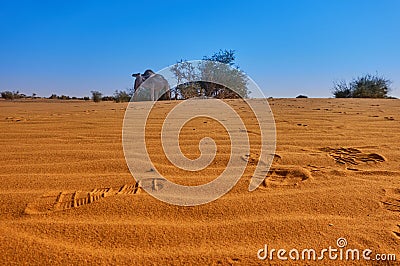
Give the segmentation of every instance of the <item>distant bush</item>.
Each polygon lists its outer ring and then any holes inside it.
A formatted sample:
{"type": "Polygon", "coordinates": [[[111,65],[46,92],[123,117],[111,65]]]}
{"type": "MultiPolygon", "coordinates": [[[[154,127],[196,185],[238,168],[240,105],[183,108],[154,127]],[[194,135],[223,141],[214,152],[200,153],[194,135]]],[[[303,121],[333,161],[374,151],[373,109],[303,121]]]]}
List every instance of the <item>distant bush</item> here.
{"type": "Polygon", "coordinates": [[[388,98],[388,93],[391,89],[390,88],[391,81],[382,77],[375,75],[368,74],[353,80],[352,82],[346,83],[346,81],[335,82],[332,92],[335,98],[388,98]]]}
{"type": "Polygon", "coordinates": [[[114,99],[117,103],[120,102],[129,102],[133,94],[133,93],[126,91],[122,91],[122,90],[120,91],[116,90],[114,94],[114,99]]]}
{"type": "Polygon", "coordinates": [[[103,101],[114,101],[114,97],[110,96],[104,96],[100,99],[103,101]]]}
{"type": "Polygon", "coordinates": [[[95,102],[100,102],[102,99],[102,93],[98,91],[91,91],[92,95],[92,100],[95,102]]]}
{"type": "Polygon", "coordinates": [[[71,99],[70,96],[62,95],[56,98],[59,98],[57,99],[66,100],[70,100],[71,99]]]}
{"type": "Polygon", "coordinates": [[[20,94],[19,91],[15,92],[16,91],[10,92],[12,91],[4,91],[0,93],[1,97],[8,100],[12,100],[22,98],[26,98],[26,95],[24,94],[20,94]]]}
{"type": "Polygon", "coordinates": [[[57,95],[56,94],[52,94],[49,98],[50,99],[57,99],[57,95]]]}
{"type": "Polygon", "coordinates": [[[14,95],[13,92],[8,91],[5,91],[1,92],[1,97],[5,99],[12,99],[10,100],[14,99],[14,95]]]}
{"type": "Polygon", "coordinates": [[[308,96],[304,95],[299,95],[295,98],[308,98],[308,96]]]}
{"type": "Polygon", "coordinates": [[[82,98],[84,99],[83,100],[87,101],[90,100],[90,97],[86,96],[82,98]]]}

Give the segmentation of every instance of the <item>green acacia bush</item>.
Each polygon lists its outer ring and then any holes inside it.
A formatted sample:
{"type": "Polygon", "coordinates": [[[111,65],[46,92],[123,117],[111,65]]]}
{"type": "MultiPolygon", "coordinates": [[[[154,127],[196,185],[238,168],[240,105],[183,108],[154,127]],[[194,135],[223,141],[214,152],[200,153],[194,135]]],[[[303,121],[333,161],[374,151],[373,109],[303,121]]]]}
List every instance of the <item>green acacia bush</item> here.
{"type": "Polygon", "coordinates": [[[102,99],[102,93],[98,91],[91,91],[92,95],[92,100],[95,102],[100,102],[102,99]]]}
{"type": "Polygon", "coordinates": [[[13,92],[9,91],[5,91],[1,92],[1,97],[5,99],[12,99],[10,100],[14,99],[14,95],[13,92]]]}
{"type": "Polygon", "coordinates": [[[200,64],[180,60],[172,67],[172,71],[179,85],[172,89],[172,94],[175,99],[186,99],[194,97],[207,97],[223,99],[230,98],[247,98],[250,92],[247,85],[248,79],[244,72],[240,71],[238,66],[235,63],[235,50],[221,50],[218,52],[213,54],[211,57],[205,56],[200,64]]]}
{"type": "Polygon", "coordinates": [[[131,91],[126,91],[120,90],[122,91],[116,90],[114,93],[113,97],[114,101],[118,103],[121,102],[129,102],[132,96],[133,96],[133,92],[131,91]]]}
{"type": "Polygon", "coordinates": [[[26,95],[18,93],[20,92],[18,91],[11,91],[13,92],[9,91],[4,91],[0,93],[1,97],[7,100],[12,100],[21,98],[25,98],[26,96],[26,95]]]}
{"type": "Polygon", "coordinates": [[[337,98],[389,98],[388,94],[391,89],[390,85],[392,81],[383,77],[376,75],[367,74],[363,76],[359,77],[348,83],[345,81],[335,82],[332,91],[333,95],[337,98]]]}

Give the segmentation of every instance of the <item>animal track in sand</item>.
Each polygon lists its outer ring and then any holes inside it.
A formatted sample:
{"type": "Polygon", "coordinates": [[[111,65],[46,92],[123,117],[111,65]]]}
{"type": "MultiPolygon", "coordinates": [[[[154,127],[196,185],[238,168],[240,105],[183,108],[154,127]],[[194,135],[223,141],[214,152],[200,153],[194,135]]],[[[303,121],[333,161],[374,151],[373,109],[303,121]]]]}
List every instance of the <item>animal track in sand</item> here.
{"type": "MultiPolygon", "coordinates": [[[[246,154],[240,157],[245,161],[249,163],[247,164],[253,165],[257,165],[257,164],[259,160],[259,154],[249,153],[251,154],[246,154]]],[[[274,158],[273,159],[273,163],[278,163],[282,158],[281,156],[277,154],[273,154],[274,158]]]]}
{"type": "Polygon", "coordinates": [[[360,150],[355,148],[334,148],[326,147],[320,149],[321,151],[328,152],[331,157],[334,158],[337,163],[344,164],[348,164],[357,165],[363,162],[364,163],[368,163],[372,162],[375,163],[387,161],[386,160],[383,156],[376,153],[364,153],[360,150]]]}
{"type": "MultiPolygon", "coordinates": [[[[312,177],[311,172],[307,169],[299,166],[289,165],[285,166],[279,164],[283,157],[278,154],[274,154],[273,162],[273,166],[271,166],[262,184],[263,188],[276,187],[294,187],[298,185],[302,182],[312,177]]],[[[247,154],[242,156],[242,159],[246,161],[251,165],[257,165],[259,158],[259,154],[247,154]]]]}
{"type": "Polygon", "coordinates": [[[10,122],[24,122],[28,120],[24,117],[8,117],[4,120],[6,120],[10,122]]]}
{"type": "Polygon", "coordinates": [[[398,238],[400,238],[400,224],[399,225],[398,223],[397,228],[394,232],[393,230],[394,235],[398,238]]]}
{"type": "Polygon", "coordinates": [[[100,200],[110,196],[121,195],[134,195],[139,193],[144,186],[148,187],[151,189],[157,190],[162,189],[162,182],[158,182],[158,179],[146,179],[131,185],[126,184],[120,187],[112,188],[113,187],[103,188],[96,188],[89,192],[79,191],[69,192],[49,193],[42,196],[26,206],[25,213],[28,214],[44,214],[66,210],[89,204],[100,200]]]}
{"type": "MultiPolygon", "coordinates": [[[[278,187],[293,187],[297,186],[302,182],[312,177],[311,171],[299,166],[290,166],[292,165],[285,166],[279,164],[283,157],[278,154],[274,154],[273,164],[270,168],[262,184],[263,188],[278,187]]],[[[259,154],[247,154],[242,156],[242,159],[246,161],[251,165],[257,165],[259,158],[259,154]]]]}
{"type": "Polygon", "coordinates": [[[299,166],[280,166],[278,167],[271,167],[266,178],[264,180],[262,184],[265,188],[270,187],[293,187],[297,186],[302,182],[311,178],[312,176],[310,171],[306,169],[299,166]]]}
{"type": "Polygon", "coordinates": [[[384,119],[390,121],[394,121],[395,120],[394,117],[384,117],[384,119]]]}
{"type": "MultiPolygon", "coordinates": [[[[386,197],[381,201],[383,207],[387,210],[392,211],[398,213],[400,213],[400,189],[398,188],[396,189],[385,189],[385,193],[386,197]]],[[[396,229],[392,231],[394,235],[398,238],[400,238],[400,224],[397,224],[397,225],[396,229]]]]}
{"type": "Polygon", "coordinates": [[[385,189],[386,195],[386,196],[382,202],[384,208],[388,210],[396,212],[400,212],[400,189],[387,189],[386,191],[385,189]]]}

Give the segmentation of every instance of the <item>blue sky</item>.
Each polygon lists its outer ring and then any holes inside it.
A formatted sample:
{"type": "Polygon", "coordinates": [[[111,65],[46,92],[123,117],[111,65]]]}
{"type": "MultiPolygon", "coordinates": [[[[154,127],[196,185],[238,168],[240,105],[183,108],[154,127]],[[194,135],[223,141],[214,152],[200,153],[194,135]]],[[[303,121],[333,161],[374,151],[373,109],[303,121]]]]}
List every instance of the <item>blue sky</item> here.
{"type": "Polygon", "coordinates": [[[48,96],[53,93],[74,96],[90,95],[90,90],[99,90],[108,95],[131,86],[133,80],[130,74],[150,68],[156,71],[175,63],[179,59],[193,60],[200,59],[221,49],[232,49],[236,51],[237,63],[262,89],[266,96],[281,97],[294,97],[301,93],[313,97],[330,97],[333,81],[352,78],[368,73],[378,73],[394,81],[392,95],[400,97],[400,0],[376,0],[252,1],[59,1],[0,1],[0,90],[19,90],[29,95],[33,93],[43,96],[48,96]]]}

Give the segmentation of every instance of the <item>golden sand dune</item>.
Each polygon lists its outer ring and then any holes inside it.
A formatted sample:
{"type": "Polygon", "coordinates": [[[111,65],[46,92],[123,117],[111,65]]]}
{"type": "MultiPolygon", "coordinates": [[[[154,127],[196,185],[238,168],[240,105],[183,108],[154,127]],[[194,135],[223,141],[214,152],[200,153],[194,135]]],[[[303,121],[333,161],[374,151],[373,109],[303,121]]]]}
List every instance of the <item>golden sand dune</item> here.
{"type": "MultiPolygon", "coordinates": [[[[267,244],[270,249],[310,249],[321,250],[330,246],[337,248],[337,240],[345,237],[349,249],[371,249],[374,253],[395,254],[400,261],[400,100],[337,99],[270,99],[270,104],[275,117],[277,130],[277,147],[273,163],[260,187],[252,192],[248,191],[249,182],[259,157],[259,132],[253,124],[254,117],[240,101],[228,100],[245,121],[251,144],[251,152],[240,156],[248,164],[243,176],[231,191],[216,201],[195,207],[183,207],[166,204],[150,196],[142,188],[157,189],[157,184],[152,180],[136,183],[128,169],[123,155],[121,132],[126,105],[107,102],[97,103],[74,101],[0,101],[0,251],[2,264],[51,264],[199,264],[246,265],[283,263],[275,256],[273,260],[259,260],[256,253],[267,244]]],[[[191,173],[175,169],[163,154],[159,139],[161,123],[158,118],[166,114],[176,102],[160,102],[152,113],[148,131],[148,148],[157,170],[176,183],[190,185],[204,184],[217,177],[224,169],[229,159],[230,146],[225,129],[209,119],[199,118],[190,122],[181,131],[182,152],[192,159],[199,156],[198,141],[205,136],[213,138],[219,148],[215,159],[206,170],[191,173]]],[[[365,261],[329,261],[326,256],[324,261],[296,261],[300,265],[368,264],[365,261]]],[[[286,265],[295,263],[289,260],[286,265]]]]}

